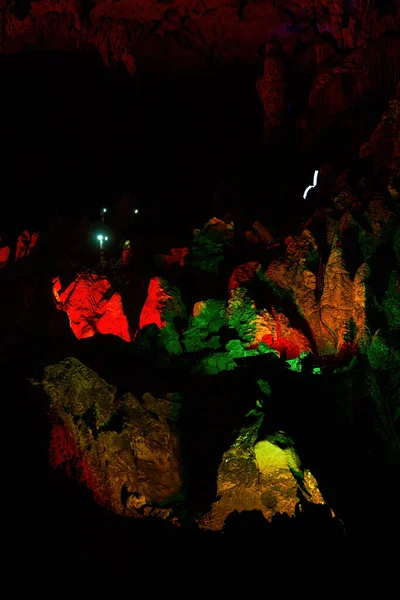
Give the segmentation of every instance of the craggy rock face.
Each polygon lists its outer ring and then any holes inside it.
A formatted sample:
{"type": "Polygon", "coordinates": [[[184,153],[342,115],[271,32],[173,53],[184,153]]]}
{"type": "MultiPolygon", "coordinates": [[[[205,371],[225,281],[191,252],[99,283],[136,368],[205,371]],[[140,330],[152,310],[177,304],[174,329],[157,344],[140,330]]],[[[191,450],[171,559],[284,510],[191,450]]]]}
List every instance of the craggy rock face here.
{"type": "Polygon", "coordinates": [[[293,443],[282,431],[266,439],[257,441],[258,429],[262,420],[261,412],[255,424],[241,430],[233,445],[224,455],[218,471],[217,490],[218,499],[213,505],[211,510],[200,522],[202,527],[213,530],[221,530],[228,516],[234,512],[259,510],[268,521],[277,513],[294,516],[299,499],[298,494],[299,489],[312,503],[325,504],[316,481],[310,471],[302,469],[301,462],[293,447],[293,443]]]}
{"type": "MultiPolygon", "coordinates": [[[[177,425],[182,400],[176,393],[158,399],[148,393],[138,399],[130,392],[118,398],[115,389],[76,359],[70,358],[58,364],[46,367],[42,387],[49,397],[52,426],[50,446],[50,457],[53,468],[62,469],[79,480],[91,490],[96,501],[114,512],[139,518],[148,515],[177,520],[168,504],[184,500],[182,480],[182,461],[177,425]]],[[[199,517],[200,527],[215,530],[221,530],[228,515],[237,510],[260,510],[266,519],[270,519],[277,513],[295,514],[299,489],[311,503],[324,504],[315,479],[309,471],[304,469],[289,437],[282,432],[259,440],[259,429],[263,419],[262,412],[253,411],[256,417],[253,423],[242,428],[231,448],[224,453],[218,472],[217,487],[218,500],[214,504],[210,513],[199,517]]]]}
{"type": "Polygon", "coordinates": [[[51,418],[53,423],[50,448],[51,462],[54,468],[62,468],[85,484],[92,492],[97,502],[117,513],[140,517],[151,513],[167,518],[170,511],[154,508],[170,500],[177,499],[181,493],[181,467],[178,434],[175,423],[179,413],[179,399],[172,395],[158,399],[147,393],[140,400],[129,393],[117,398],[115,389],[76,359],[70,358],[56,365],[47,367],[42,385],[50,399],[51,418]]]}
{"type": "Polygon", "coordinates": [[[57,277],[53,281],[53,294],[57,308],[67,313],[72,331],[78,339],[90,338],[97,333],[115,335],[126,341],[131,340],[128,322],[123,310],[120,294],[114,291],[106,277],[102,277],[95,274],[81,274],[61,293],[61,282],[57,277]]]}
{"type": "Polygon", "coordinates": [[[25,257],[30,255],[30,254],[35,247],[37,243],[40,234],[36,232],[31,234],[27,231],[25,231],[18,237],[16,246],[15,257],[15,261],[25,257]]]}
{"type": "Polygon", "coordinates": [[[0,248],[0,268],[4,268],[6,265],[9,259],[10,255],[10,249],[8,246],[4,246],[0,248]]]}

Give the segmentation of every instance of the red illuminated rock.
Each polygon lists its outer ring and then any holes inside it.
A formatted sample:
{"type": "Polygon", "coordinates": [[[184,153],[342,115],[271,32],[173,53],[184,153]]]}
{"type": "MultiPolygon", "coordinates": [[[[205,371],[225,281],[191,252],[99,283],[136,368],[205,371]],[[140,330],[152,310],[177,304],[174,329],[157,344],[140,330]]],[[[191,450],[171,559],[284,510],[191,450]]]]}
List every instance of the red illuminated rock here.
{"type": "Polygon", "coordinates": [[[29,256],[36,245],[40,234],[36,232],[31,234],[25,229],[19,237],[18,235],[15,257],[15,261],[25,257],[29,256]]]}
{"type": "Polygon", "coordinates": [[[285,111],[285,73],[282,50],[279,43],[275,42],[274,43],[268,42],[265,47],[264,72],[262,76],[257,79],[256,87],[264,112],[264,139],[267,141],[272,131],[280,126],[284,117],[285,111]]]}
{"type": "Polygon", "coordinates": [[[165,254],[156,254],[155,259],[156,264],[161,265],[165,267],[169,267],[176,264],[182,267],[184,266],[184,259],[188,252],[188,248],[171,248],[169,255],[165,254]]]}
{"type": "Polygon", "coordinates": [[[50,400],[50,410],[52,425],[50,444],[50,460],[53,468],[62,469],[90,489],[97,503],[117,513],[139,518],[149,514],[168,519],[170,510],[159,506],[181,495],[181,466],[178,435],[176,423],[179,412],[179,397],[171,393],[159,399],[146,392],[140,399],[130,393],[118,398],[115,388],[109,385],[94,372],[74,358],[69,358],[58,364],[46,367],[42,385],[50,400]]]}
{"type": "MultiPolygon", "coordinates": [[[[247,279],[242,279],[242,286],[232,288],[226,312],[229,327],[236,329],[242,342],[246,343],[248,349],[255,349],[264,343],[289,360],[299,357],[303,353],[311,352],[311,345],[305,333],[291,325],[288,317],[273,306],[269,309],[265,308],[257,308],[250,292],[244,287],[251,283],[251,269],[258,273],[259,269],[254,263],[250,263],[250,268],[242,269],[247,279]]],[[[265,283],[265,297],[268,291],[265,283]]],[[[260,296],[259,301],[263,302],[260,296]]]]}
{"type": "Polygon", "coordinates": [[[150,324],[155,324],[161,329],[167,325],[175,317],[179,316],[183,317],[185,314],[185,308],[180,298],[179,292],[174,286],[170,286],[165,280],[159,277],[155,277],[149,282],[148,295],[140,316],[140,320],[139,324],[140,328],[150,324]]]}
{"type": "Polygon", "coordinates": [[[93,494],[94,500],[101,506],[106,507],[110,504],[105,491],[102,487],[102,477],[97,477],[88,460],[86,459],[85,452],[80,450],[79,446],[67,426],[60,421],[54,413],[53,418],[54,422],[50,433],[49,454],[49,460],[50,464],[53,469],[62,469],[67,476],[74,478],[89,489],[93,494]]]}
{"type": "Polygon", "coordinates": [[[332,60],[337,54],[335,50],[331,44],[323,40],[321,40],[316,42],[314,46],[317,66],[320,66],[328,61],[332,60]]]}
{"type": "Polygon", "coordinates": [[[127,267],[131,265],[134,258],[134,253],[132,249],[131,248],[127,248],[122,251],[122,263],[124,267],[127,267]]]}
{"type": "Polygon", "coordinates": [[[0,247],[0,268],[4,268],[6,265],[9,259],[10,255],[10,248],[7,246],[2,246],[4,247],[0,247]]]}
{"type": "Polygon", "coordinates": [[[149,325],[155,324],[159,329],[159,344],[164,347],[170,355],[182,354],[182,348],[180,340],[181,327],[178,323],[186,318],[186,308],[183,303],[178,288],[169,284],[166,280],[160,277],[156,277],[150,280],[147,298],[140,314],[139,327],[141,329],[149,325]]]}
{"type": "Polygon", "coordinates": [[[235,288],[244,287],[248,284],[257,276],[257,272],[262,269],[261,264],[252,260],[251,262],[246,263],[239,266],[234,270],[230,278],[229,283],[229,290],[230,294],[235,288]]]}
{"type": "Polygon", "coordinates": [[[131,341],[128,321],[124,313],[120,294],[113,291],[107,278],[94,274],[81,274],[61,293],[62,286],[58,277],[53,280],[53,295],[58,309],[67,313],[72,331],[78,339],[82,339],[94,336],[96,333],[116,335],[126,341],[131,341]]]}

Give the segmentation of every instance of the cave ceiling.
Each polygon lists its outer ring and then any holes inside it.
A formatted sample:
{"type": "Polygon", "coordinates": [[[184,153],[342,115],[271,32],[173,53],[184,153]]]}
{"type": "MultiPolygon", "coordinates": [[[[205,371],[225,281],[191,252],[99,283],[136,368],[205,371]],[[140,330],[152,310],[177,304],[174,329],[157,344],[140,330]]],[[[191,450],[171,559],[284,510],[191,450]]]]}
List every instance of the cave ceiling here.
{"type": "Polygon", "coordinates": [[[259,61],[263,45],[272,38],[279,39],[286,56],[291,57],[300,46],[304,49],[321,40],[321,36],[344,51],[373,43],[383,36],[396,32],[400,24],[399,2],[394,0],[143,0],[1,0],[1,51],[7,53],[30,49],[47,49],[70,50],[97,49],[108,68],[122,64],[132,76],[139,66],[190,70],[207,66],[211,61],[236,65],[241,62],[246,64],[259,61]]]}

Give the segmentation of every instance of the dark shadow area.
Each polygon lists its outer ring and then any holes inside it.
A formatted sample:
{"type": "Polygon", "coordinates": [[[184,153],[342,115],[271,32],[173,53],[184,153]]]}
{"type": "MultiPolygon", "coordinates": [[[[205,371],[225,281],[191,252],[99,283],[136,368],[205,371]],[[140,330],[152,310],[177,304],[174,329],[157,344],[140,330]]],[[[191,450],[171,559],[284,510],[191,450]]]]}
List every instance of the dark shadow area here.
{"type": "Polygon", "coordinates": [[[372,273],[368,279],[368,284],[374,291],[374,295],[378,303],[381,304],[388,287],[389,281],[392,271],[397,268],[398,263],[391,241],[381,243],[368,262],[372,273]]]}
{"type": "Polygon", "coordinates": [[[356,227],[350,227],[345,230],[342,236],[341,244],[346,271],[348,272],[352,281],[353,281],[359,267],[365,262],[364,257],[359,244],[359,229],[356,227]]]}
{"type": "Polygon", "coordinates": [[[180,435],[182,454],[185,467],[185,487],[189,505],[193,514],[209,510],[216,494],[217,471],[224,452],[228,450],[235,438],[233,433],[243,426],[245,414],[255,405],[256,384],[246,377],[235,373],[221,373],[217,376],[196,378],[190,382],[190,388],[185,391],[180,421],[180,435]]]}
{"type": "Polygon", "coordinates": [[[232,71],[216,69],[193,74],[162,76],[142,75],[139,87],[136,80],[120,72],[108,72],[103,65],[99,54],[86,51],[75,53],[56,51],[27,51],[12,55],[0,55],[0,68],[4,88],[3,103],[8,116],[3,129],[3,142],[7,150],[8,162],[4,172],[10,177],[23,169],[24,177],[13,178],[14,188],[23,190],[34,185],[52,188],[57,195],[57,188],[81,189],[84,184],[90,190],[95,175],[98,184],[104,189],[105,182],[111,189],[134,186],[146,193],[155,186],[165,202],[177,206],[177,199],[171,196],[190,193],[199,210],[204,198],[205,187],[243,148],[256,147],[261,143],[260,132],[261,110],[254,84],[257,73],[245,69],[232,71]],[[170,176],[175,182],[174,191],[168,189],[170,176]]]}
{"type": "MultiPolygon", "coordinates": [[[[326,265],[329,257],[331,248],[327,238],[327,223],[326,216],[322,214],[323,215],[316,215],[312,220],[308,227],[308,229],[312,234],[315,240],[317,247],[317,253],[320,260],[323,265],[326,265]]],[[[312,260],[309,262],[312,263],[312,260]]]]}

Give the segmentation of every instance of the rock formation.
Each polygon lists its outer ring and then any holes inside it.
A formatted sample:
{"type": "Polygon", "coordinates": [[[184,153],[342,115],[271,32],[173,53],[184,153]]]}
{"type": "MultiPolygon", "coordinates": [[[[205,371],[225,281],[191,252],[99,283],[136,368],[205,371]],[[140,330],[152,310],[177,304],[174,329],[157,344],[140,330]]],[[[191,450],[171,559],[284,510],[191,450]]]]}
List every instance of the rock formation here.
{"type": "Polygon", "coordinates": [[[256,423],[241,430],[233,445],[224,455],[218,472],[217,489],[218,500],[214,504],[211,511],[201,519],[201,526],[207,529],[221,530],[228,516],[234,512],[259,510],[268,521],[277,513],[294,516],[299,504],[299,489],[312,503],[325,504],[315,479],[309,470],[304,470],[300,460],[293,447],[293,441],[282,431],[264,440],[257,441],[261,413],[256,423]]]}
{"type": "Polygon", "coordinates": [[[102,277],[96,274],[82,273],[61,293],[62,285],[59,278],[53,278],[53,295],[57,309],[67,313],[72,331],[78,339],[88,338],[98,333],[115,335],[126,341],[131,339],[128,322],[124,313],[120,294],[114,291],[106,277],[102,277]]]}
{"type": "Polygon", "coordinates": [[[19,236],[18,236],[15,253],[15,259],[16,261],[22,258],[29,256],[36,245],[40,234],[36,232],[31,234],[26,230],[19,236]]]}
{"type": "Polygon", "coordinates": [[[118,398],[115,389],[78,361],[71,358],[56,365],[47,367],[42,385],[50,399],[52,427],[50,446],[50,457],[53,468],[63,468],[68,474],[76,477],[92,491],[96,501],[116,513],[138,517],[149,515],[168,517],[170,512],[161,506],[168,501],[177,500],[181,493],[181,468],[178,433],[176,423],[179,412],[179,399],[172,394],[158,400],[149,393],[138,399],[130,393],[118,398]]]}
{"type": "Polygon", "coordinates": [[[282,55],[282,51],[278,43],[267,43],[265,47],[264,67],[264,71],[262,76],[258,78],[256,85],[257,91],[264,110],[264,140],[268,141],[271,131],[278,128],[282,123],[285,112],[285,79],[284,64],[282,55]]]}
{"type": "Polygon", "coordinates": [[[6,265],[9,259],[10,255],[10,250],[9,246],[2,246],[0,249],[0,268],[4,268],[6,265]]]}
{"type": "Polygon", "coordinates": [[[151,280],[149,284],[148,295],[140,316],[139,327],[144,328],[150,325],[156,325],[160,331],[160,337],[163,344],[169,353],[174,354],[178,354],[182,352],[179,340],[179,334],[175,325],[176,319],[184,319],[186,316],[186,309],[181,300],[179,290],[161,278],[157,277],[151,280]]]}

